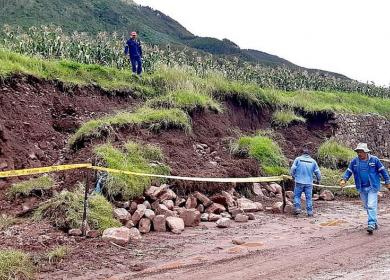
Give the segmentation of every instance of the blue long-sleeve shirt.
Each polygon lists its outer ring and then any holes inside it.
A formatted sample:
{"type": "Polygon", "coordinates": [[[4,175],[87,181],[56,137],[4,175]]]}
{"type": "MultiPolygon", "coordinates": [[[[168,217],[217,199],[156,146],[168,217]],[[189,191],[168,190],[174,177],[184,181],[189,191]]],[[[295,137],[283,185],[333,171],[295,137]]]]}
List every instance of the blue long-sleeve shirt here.
{"type": "Polygon", "coordinates": [[[314,173],[316,177],[318,182],[321,180],[321,173],[318,165],[316,161],[308,155],[306,154],[305,154],[296,158],[294,161],[290,172],[296,183],[308,185],[312,185],[313,183],[313,175],[314,173]]]}
{"type": "Polygon", "coordinates": [[[368,187],[370,187],[379,192],[381,186],[380,179],[380,174],[384,179],[386,184],[390,184],[390,177],[386,169],[380,160],[376,156],[368,155],[367,161],[363,161],[356,157],[350,162],[349,166],[344,175],[343,178],[346,182],[354,174],[355,183],[357,190],[361,191],[360,190],[367,187],[367,178],[369,183],[368,187]],[[365,168],[366,163],[367,167],[365,168]]]}
{"type": "Polygon", "coordinates": [[[130,56],[130,58],[142,58],[142,49],[141,44],[139,40],[131,39],[129,39],[126,43],[124,53],[125,51],[125,54],[130,56]]]}

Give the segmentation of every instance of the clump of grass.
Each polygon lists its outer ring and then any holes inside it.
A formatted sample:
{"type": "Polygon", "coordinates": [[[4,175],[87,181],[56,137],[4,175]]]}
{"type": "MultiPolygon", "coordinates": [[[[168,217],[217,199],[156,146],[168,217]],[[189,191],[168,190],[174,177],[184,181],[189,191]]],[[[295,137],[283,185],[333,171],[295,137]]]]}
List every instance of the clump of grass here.
{"type": "Polygon", "coordinates": [[[187,131],[191,130],[190,118],[185,112],[179,109],[155,109],[144,107],[132,113],[128,112],[121,112],[114,115],[107,116],[99,119],[91,120],[83,124],[69,140],[69,144],[72,146],[88,137],[101,137],[103,133],[107,133],[108,131],[112,131],[116,128],[126,126],[136,126],[149,128],[150,130],[157,131],[162,129],[177,128],[187,131]]]}
{"type": "MultiPolygon", "coordinates": [[[[321,184],[328,186],[335,186],[334,191],[342,195],[345,195],[349,197],[358,197],[359,195],[358,191],[354,188],[347,188],[343,189],[343,190],[339,189],[339,182],[342,177],[344,173],[344,170],[334,169],[323,167],[320,168],[321,172],[321,184]]],[[[354,185],[354,180],[352,176],[348,182],[348,184],[354,185]]]]}
{"type": "Polygon", "coordinates": [[[20,251],[12,250],[0,250],[0,280],[20,279],[27,280],[31,279],[35,279],[34,272],[35,274],[35,269],[33,265],[32,261],[28,255],[20,251]]]}
{"type": "Polygon", "coordinates": [[[287,161],[280,148],[277,143],[270,138],[265,136],[255,136],[253,137],[247,136],[240,138],[235,142],[231,145],[231,153],[239,155],[247,155],[257,160],[265,174],[266,175],[277,175],[288,174],[287,165],[287,161]]]}
{"type": "Polygon", "coordinates": [[[335,169],[340,168],[346,167],[351,159],[353,159],[357,154],[351,149],[338,142],[334,139],[329,139],[320,146],[317,153],[317,156],[320,164],[326,167],[335,169]]]}
{"type": "Polygon", "coordinates": [[[35,191],[42,191],[51,189],[55,184],[55,183],[54,179],[50,176],[45,175],[37,178],[33,178],[29,180],[18,183],[13,184],[9,190],[8,192],[8,196],[12,198],[14,198],[21,195],[26,196],[28,196],[35,191]]]}
{"type": "Polygon", "coordinates": [[[294,122],[306,122],[306,119],[303,117],[298,115],[292,110],[278,110],[274,112],[272,116],[272,123],[277,126],[287,127],[290,124],[294,122]]]}
{"type": "Polygon", "coordinates": [[[3,214],[1,215],[0,216],[0,231],[7,229],[8,227],[13,225],[17,223],[18,221],[19,220],[15,218],[4,214],[3,214]]]}
{"type": "MultiPolygon", "coordinates": [[[[160,149],[157,147],[149,145],[142,145],[129,141],[124,146],[123,150],[118,149],[109,144],[101,145],[95,148],[95,152],[98,157],[102,159],[104,163],[107,167],[122,170],[136,172],[158,174],[169,174],[170,170],[168,166],[160,163],[163,159],[163,155],[160,149]]],[[[120,174],[108,174],[105,190],[107,194],[110,198],[116,198],[118,197],[124,200],[128,200],[134,197],[141,195],[146,187],[150,186],[152,179],[148,177],[120,174]]]]}
{"type": "Polygon", "coordinates": [[[197,110],[204,110],[208,109],[217,112],[221,112],[222,108],[220,104],[209,95],[207,94],[192,90],[178,90],[170,92],[166,95],[158,97],[147,102],[148,105],[153,108],[178,108],[190,112],[197,110]]]}
{"type": "MultiPolygon", "coordinates": [[[[81,228],[83,209],[83,201],[84,195],[81,189],[74,192],[64,191],[47,201],[37,209],[33,217],[38,220],[46,219],[52,223],[56,227],[65,230],[72,228],[81,228]]],[[[101,194],[95,194],[89,197],[88,219],[88,223],[91,229],[96,229],[102,231],[107,228],[120,226],[120,222],[113,218],[113,207],[101,194]]]]}
{"type": "Polygon", "coordinates": [[[59,246],[54,248],[47,253],[47,258],[49,262],[59,262],[63,260],[64,258],[68,256],[70,252],[70,248],[67,246],[59,246]]]}

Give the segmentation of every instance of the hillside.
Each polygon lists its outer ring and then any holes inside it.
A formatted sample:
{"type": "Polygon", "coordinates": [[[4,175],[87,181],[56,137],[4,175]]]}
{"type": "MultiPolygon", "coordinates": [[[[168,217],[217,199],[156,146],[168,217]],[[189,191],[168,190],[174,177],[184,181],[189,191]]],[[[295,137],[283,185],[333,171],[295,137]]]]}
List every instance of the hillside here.
{"type": "MultiPolygon", "coordinates": [[[[216,55],[235,56],[249,62],[272,66],[286,66],[294,68],[300,68],[288,61],[277,56],[255,50],[242,50],[234,43],[226,39],[222,40],[212,38],[196,36],[170,17],[161,12],[148,7],[141,6],[130,0],[94,0],[90,1],[84,0],[79,1],[65,0],[20,0],[16,1],[2,1],[0,13],[0,26],[7,24],[13,26],[20,26],[26,28],[33,26],[50,25],[59,26],[68,32],[81,31],[86,31],[90,33],[96,33],[104,31],[113,32],[126,36],[132,30],[138,30],[141,39],[147,43],[158,44],[172,43],[187,46],[216,55]]],[[[340,74],[335,76],[345,78],[340,74]]],[[[334,74],[325,71],[323,73],[334,74]]]]}

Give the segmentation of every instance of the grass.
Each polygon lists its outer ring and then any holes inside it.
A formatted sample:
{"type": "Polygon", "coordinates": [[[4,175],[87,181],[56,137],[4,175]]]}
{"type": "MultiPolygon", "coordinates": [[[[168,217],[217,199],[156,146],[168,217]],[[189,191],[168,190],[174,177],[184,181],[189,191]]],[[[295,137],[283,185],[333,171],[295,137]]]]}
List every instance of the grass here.
{"type": "MultiPolygon", "coordinates": [[[[163,155],[160,149],[151,145],[142,145],[129,141],[124,146],[123,150],[118,149],[109,144],[101,145],[95,148],[95,152],[98,157],[102,159],[104,163],[107,167],[122,170],[145,173],[164,174],[169,174],[170,172],[169,167],[159,162],[163,161],[163,155]]],[[[119,174],[109,174],[105,185],[104,190],[110,198],[119,198],[123,200],[128,200],[143,194],[145,188],[151,185],[152,179],[148,177],[119,174]]]]}
{"type": "Polygon", "coordinates": [[[269,105],[277,107],[286,107],[292,110],[296,109],[308,112],[334,112],[360,114],[373,113],[385,116],[390,116],[390,99],[371,97],[358,93],[354,93],[322,91],[287,91],[265,88],[261,88],[253,83],[245,83],[226,79],[220,74],[212,72],[201,78],[187,68],[169,67],[161,67],[151,74],[145,73],[142,79],[133,76],[130,71],[96,65],[86,65],[67,60],[47,60],[21,55],[0,48],[0,76],[3,77],[18,73],[28,74],[45,79],[59,80],[68,84],[87,85],[94,84],[108,90],[132,90],[137,95],[145,99],[149,99],[170,94],[177,91],[201,93],[209,95],[221,100],[235,100],[239,106],[260,107],[264,105],[269,105]]]}
{"type": "Polygon", "coordinates": [[[222,106],[208,94],[190,90],[178,90],[170,92],[166,95],[161,96],[151,100],[147,102],[147,106],[154,108],[178,108],[190,112],[197,110],[210,110],[216,112],[222,112],[222,106]]]}
{"type": "Polygon", "coordinates": [[[20,279],[23,280],[36,279],[34,275],[35,269],[31,260],[29,256],[21,251],[11,250],[0,250],[0,280],[20,279]]]}
{"type": "Polygon", "coordinates": [[[1,215],[0,216],[0,231],[2,231],[15,224],[18,223],[19,220],[13,217],[3,214],[1,215]]]}
{"type": "MultiPolygon", "coordinates": [[[[342,190],[342,191],[338,189],[340,179],[341,179],[343,175],[345,170],[334,169],[323,167],[320,168],[322,176],[321,180],[321,184],[329,186],[336,186],[335,190],[336,190],[341,194],[345,195],[349,197],[358,197],[359,195],[358,191],[354,188],[347,188],[342,190]]],[[[348,181],[348,185],[353,185],[354,181],[353,177],[348,181]]]]}
{"type": "Polygon", "coordinates": [[[52,177],[45,175],[37,178],[33,178],[29,180],[18,183],[13,184],[9,190],[8,192],[8,196],[12,198],[15,198],[20,195],[27,196],[31,195],[32,192],[37,190],[42,191],[51,189],[55,184],[56,183],[52,177]]]}
{"type": "Polygon", "coordinates": [[[120,127],[127,126],[134,126],[145,127],[151,130],[156,131],[163,129],[174,128],[178,128],[187,131],[191,131],[191,125],[189,116],[183,111],[179,109],[155,109],[144,107],[132,113],[128,112],[121,112],[114,115],[111,115],[98,119],[91,120],[83,124],[69,140],[69,144],[73,147],[77,142],[82,141],[89,137],[101,137],[103,133],[106,133],[120,127]]]}
{"type": "Polygon", "coordinates": [[[272,116],[272,123],[277,126],[287,127],[290,124],[294,122],[306,122],[306,119],[301,116],[297,115],[293,110],[278,110],[274,112],[272,116]]]}
{"type": "Polygon", "coordinates": [[[320,164],[326,167],[336,169],[334,168],[339,168],[346,167],[351,159],[353,159],[357,154],[351,149],[338,142],[334,139],[330,139],[325,142],[321,144],[318,150],[317,155],[320,164]]]}
{"type": "Polygon", "coordinates": [[[70,248],[69,247],[64,245],[65,246],[59,246],[54,248],[47,253],[47,258],[49,262],[59,262],[63,260],[64,258],[68,256],[70,252],[70,248]]]}
{"type": "Polygon", "coordinates": [[[231,153],[238,155],[246,155],[256,159],[259,163],[265,175],[277,175],[288,174],[287,165],[287,161],[277,143],[276,143],[270,138],[266,136],[246,136],[240,138],[235,142],[231,146],[231,153]]]}
{"type": "MultiPolygon", "coordinates": [[[[37,209],[34,215],[34,219],[39,220],[46,219],[56,227],[65,230],[72,228],[81,228],[83,209],[83,201],[84,195],[81,189],[74,192],[66,191],[61,192],[51,199],[47,201],[37,209]]],[[[120,222],[113,218],[113,206],[101,195],[95,194],[89,197],[88,219],[88,223],[91,229],[96,229],[102,231],[108,228],[120,226],[120,222]]]]}

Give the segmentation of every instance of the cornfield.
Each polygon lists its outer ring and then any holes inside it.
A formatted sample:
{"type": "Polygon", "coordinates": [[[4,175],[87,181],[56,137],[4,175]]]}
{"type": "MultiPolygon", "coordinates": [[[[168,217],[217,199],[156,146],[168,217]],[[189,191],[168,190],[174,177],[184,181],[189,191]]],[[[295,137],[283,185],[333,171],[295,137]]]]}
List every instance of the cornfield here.
{"type": "MultiPolygon", "coordinates": [[[[311,72],[283,67],[271,67],[244,62],[236,58],[231,58],[210,55],[184,46],[160,46],[143,44],[143,64],[145,72],[153,72],[161,65],[188,67],[194,69],[197,75],[204,76],[210,72],[218,72],[227,78],[240,81],[255,83],[264,88],[275,88],[288,91],[299,90],[335,91],[346,92],[359,92],[369,96],[390,98],[390,88],[377,86],[373,83],[363,83],[353,80],[339,78],[323,72],[311,72]]],[[[115,33],[102,32],[94,36],[81,32],[65,33],[60,27],[50,26],[32,27],[27,30],[5,26],[0,35],[0,46],[22,54],[32,55],[50,59],[68,59],[87,64],[99,64],[122,69],[130,67],[129,60],[124,54],[124,45],[127,39],[115,33]]]]}

